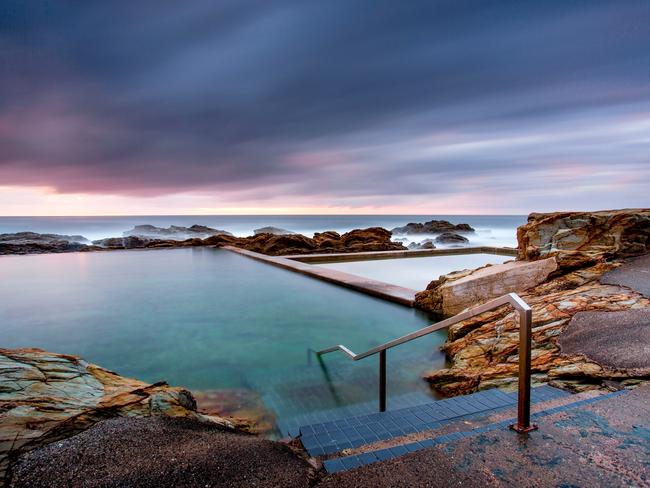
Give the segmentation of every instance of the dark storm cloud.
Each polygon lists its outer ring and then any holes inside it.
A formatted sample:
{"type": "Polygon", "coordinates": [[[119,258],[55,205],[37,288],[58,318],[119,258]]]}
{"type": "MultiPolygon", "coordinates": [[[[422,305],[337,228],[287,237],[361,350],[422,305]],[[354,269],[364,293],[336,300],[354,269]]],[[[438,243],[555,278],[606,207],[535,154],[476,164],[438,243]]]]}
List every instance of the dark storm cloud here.
{"type": "Polygon", "coordinates": [[[540,165],[567,164],[606,169],[612,165],[647,168],[648,139],[639,136],[635,120],[648,120],[650,109],[650,2],[640,1],[381,1],[203,1],[187,2],[3,2],[0,11],[0,185],[51,185],[59,191],[152,195],[199,189],[250,190],[282,187],[287,194],[347,197],[437,193],[430,179],[450,192],[467,192],[467,178],[478,178],[491,188],[502,188],[489,177],[515,171],[523,178],[538,171],[540,165]],[[629,130],[609,132],[613,121],[626,122],[629,130]]]}

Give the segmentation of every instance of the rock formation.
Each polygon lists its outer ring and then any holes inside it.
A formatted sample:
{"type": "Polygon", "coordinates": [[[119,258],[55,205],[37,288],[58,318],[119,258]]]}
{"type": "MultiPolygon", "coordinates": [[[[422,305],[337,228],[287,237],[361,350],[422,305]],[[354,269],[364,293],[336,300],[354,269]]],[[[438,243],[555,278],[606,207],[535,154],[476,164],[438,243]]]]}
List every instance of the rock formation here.
{"type": "Polygon", "coordinates": [[[615,257],[628,257],[650,252],[650,209],[627,209],[619,210],[592,212],[579,212],[533,213],[529,215],[527,224],[517,230],[519,260],[531,260],[554,256],[561,267],[567,269],[583,267],[615,257]]]}
{"type": "Polygon", "coordinates": [[[195,401],[191,393],[184,389],[171,387],[163,383],[149,384],[121,376],[74,356],[46,352],[38,349],[0,349],[0,480],[4,479],[5,472],[11,460],[23,453],[48,443],[71,436],[104,419],[126,416],[132,417],[164,416],[189,418],[231,429],[235,427],[234,422],[221,417],[197,413],[195,401]]]}
{"type": "Polygon", "coordinates": [[[392,233],[397,235],[422,234],[436,234],[446,232],[474,232],[474,229],[469,225],[464,223],[458,224],[453,224],[444,220],[433,220],[423,223],[409,223],[404,226],[392,229],[392,233]]]}
{"type": "Polygon", "coordinates": [[[18,232],[20,233],[0,234],[0,254],[27,254],[56,253],[78,251],[93,250],[92,246],[89,246],[90,242],[84,236],[76,235],[42,234],[31,232],[18,232]]]}
{"type": "Polygon", "coordinates": [[[341,235],[334,231],[328,231],[321,233],[316,233],[312,239],[300,234],[281,235],[265,234],[260,234],[251,237],[230,239],[217,236],[205,241],[217,245],[231,245],[252,251],[270,255],[284,255],[318,253],[335,253],[396,250],[403,250],[407,249],[400,243],[391,242],[391,232],[381,228],[370,228],[366,229],[357,229],[341,235]]]}
{"type": "Polygon", "coordinates": [[[123,233],[123,236],[127,237],[132,236],[150,238],[161,238],[173,240],[184,240],[192,238],[205,238],[216,235],[234,236],[231,233],[224,230],[216,229],[201,225],[196,224],[189,227],[177,226],[173,225],[167,228],[163,228],[150,225],[137,225],[132,229],[123,233]]]}
{"type": "MultiPolygon", "coordinates": [[[[134,235],[108,238],[93,241],[92,245],[82,244],[61,239],[68,236],[52,236],[29,233],[11,234],[4,241],[0,240],[0,254],[24,254],[35,253],[135,249],[174,248],[205,246],[220,246],[230,245],[253,251],[271,255],[282,255],[316,253],[334,253],[399,250],[407,249],[400,243],[391,241],[391,232],[377,227],[365,229],[357,229],[341,235],[334,231],[316,233],[312,239],[295,233],[278,235],[265,233],[243,238],[233,236],[228,233],[222,232],[203,239],[197,237],[181,240],[170,238],[164,239],[134,235]],[[20,237],[24,234],[29,234],[28,238],[20,237]]],[[[200,225],[184,229],[197,229],[200,225]]],[[[154,226],[137,226],[136,228],[154,226]]]]}
{"type": "Polygon", "coordinates": [[[520,293],[546,281],[549,276],[558,269],[556,261],[552,257],[534,262],[523,262],[511,261],[496,265],[490,265],[474,270],[459,271],[444,275],[430,283],[425,291],[416,294],[416,304],[419,308],[445,315],[454,315],[471,306],[513,292],[520,293]]]}
{"type": "Polygon", "coordinates": [[[469,243],[469,240],[465,237],[455,233],[449,232],[445,232],[435,237],[434,242],[438,244],[464,245],[469,243]]]}
{"type": "Polygon", "coordinates": [[[266,226],[268,227],[263,227],[258,229],[254,229],[254,235],[263,234],[286,235],[296,234],[296,233],[288,230],[276,227],[270,226],[266,226]]]}
{"type": "MultiPolygon", "coordinates": [[[[567,349],[565,354],[561,348],[562,338],[575,316],[585,312],[594,313],[623,312],[649,308],[650,257],[626,259],[630,256],[649,252],[650,210],[621,210],[620,211],[531,214],[527,224],[518,229],[519,255],[517,262],[448,275],[431,283],[426,291],[417,295],[417,305],[426,310],[456,313],[458,306],[480,303],[503,291],[516,291],[533,309],[532,369],[534,382],[546,382],[575,390],[601,387],[614,381],[623,386],[650,379],[650,356],[631,367],[625,363],[608,363],[588,352],[599,348],[585,345],[582,353],[567,349]],[[463,293],[468,300],[453,307],[463,293]],[[491,284],[483,281],[491,275],[494,279],[491,284]]],[[[496,386],[515,386],[517,380],[519,331],[515,311],[506,306],[454,325],[449,329],[447,341],[443,348],[452,363],[449,368],[427,373],[425,377],[435,389],[450,395],[466,393],[496,386]]],[[[628,343],[633,343],[633,334],[640,334],[638,327],[625,329],[628,343]]],[[[606,321],[603,315],[591,315],[592,320],[606,321]]]]}
{"type": "Polygon", "coordinates": [[[408,249],[411,250],[417,250],[434,249],[436,248],[434,244],[432,239],[426,239],[418,243],[414,242],[413,242],[408,245],[408,249]]]}

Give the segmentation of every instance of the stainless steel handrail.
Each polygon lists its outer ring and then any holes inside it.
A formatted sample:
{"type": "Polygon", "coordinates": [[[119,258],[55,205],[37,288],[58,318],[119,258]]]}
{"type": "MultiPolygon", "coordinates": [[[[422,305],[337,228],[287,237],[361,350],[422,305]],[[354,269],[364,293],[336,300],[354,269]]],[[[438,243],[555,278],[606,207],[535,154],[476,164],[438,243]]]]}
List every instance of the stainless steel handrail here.
{"type": "Polygon", "coordinates": [[[376,354],[380,354],[379,369],[379,410],[383,412],[386,408],[386,351],[389,349],[437,331],[504,305],[510,305],[519,313],[520,337],[519,353],[518,418],[517,423],[510,427],[521,434],[538,428],[530,423],[530,394],[531,372],[531,346],[532,308],[514,292],[476,306],[471,307],[456,315],[358,354],[355,353],[347,347],[340,344],[314,352],[318,357],[336,351],[341,351],[356,361],[376,354]]]}

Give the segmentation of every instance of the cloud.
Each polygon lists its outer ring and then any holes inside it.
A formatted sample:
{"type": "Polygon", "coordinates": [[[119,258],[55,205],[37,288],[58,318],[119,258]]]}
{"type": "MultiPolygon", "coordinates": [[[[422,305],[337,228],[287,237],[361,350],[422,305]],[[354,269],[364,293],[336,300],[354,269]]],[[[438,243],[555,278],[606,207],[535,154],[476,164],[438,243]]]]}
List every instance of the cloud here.
{"type": "Polygon", "coordinates": [[[419,198],[461,198],[469,192],[501,193],[499,205],[506,209],[560,197],[558,189],[584,185],[583,202],[598,202],[608,180],[623,206],[628,195],[637,195],[639,181],[649,183],[647,123],[650,118],[650,5],[644,0],[615,3],[603,1],[491,2],[426,1],[396,2],[345,0],[322,2],[202,1],[190,2],[4,2],[0,8],[0,65],[12,67],[0,74],[0,185],[47,186],[61,193],[157,196],[194,192],[232,199],[232,203],[266,200],[303,201],[311,197],[353,206],[374,205],[387,199],[407,203],[419,198]],[[585,169],[579,177],[561,170],[565,167],[585,169]],[[638,176],[633,181],[624,177],[631,170],[638,176]]]}

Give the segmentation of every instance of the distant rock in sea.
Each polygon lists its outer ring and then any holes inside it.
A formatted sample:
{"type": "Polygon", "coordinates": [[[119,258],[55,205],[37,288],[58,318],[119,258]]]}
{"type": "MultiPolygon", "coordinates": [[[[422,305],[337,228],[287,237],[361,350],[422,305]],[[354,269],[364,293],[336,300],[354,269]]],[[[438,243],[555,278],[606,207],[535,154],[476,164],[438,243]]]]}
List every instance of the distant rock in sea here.
{"type": "Polygon", "coordinates": [[[408,249],[411,250],[416,250],[435,249],[435,246],[432,239],[425,239],[419,243],[413,242],[408,245],[408,249]]]}
{"type": "Polygon", "coordinates": [[[420,234],[434,234],[446,232],[457,232],[466,233],[476,231],[470,225],[465,223],[457,224],[453,224],[444,220],[432,220],[424,223],[410,223],[404,226],[392,229],[392,233],[397,235],[420,234]]]}
{"type": "Polygon", "coordinates": [[[81,235],[42,234],[33,232],[18,232],[20,233],[0,234],[0,254],[30,254],[67,252],[91,249],[90,241],[81,235]]]}
{"type": "Polygon", "coordinates": [[[264,234],[283,235],[293,235],[297,234],[297,233],[284,229],[276,227],[270,226],[266,226],[268,227],[263,227],[258,229],[254,229],[254,235],[264,234]]]}
{"type": "Polygon", "coordinates": [[[469,243],[469,240],[465,237],[455,233],[450,232],[446,232],[439,235],[435,238],[434,242],[440,244],[459,244],[463,245],[469,243]]]}
{"type": "Polygon", "coordinates": [[[201,225],[195,225],[189,227],[175,226],[173,225],[167,228],[158,227],[151,225],[137,225],[132,229],[123,233],[123,236],[128,237],[162,238],[176,240],[184,240],[190,238],[205,238],[217,235],[223,235],[232,237],[234,235],[224,230],[216,229],[201,225]]]}

